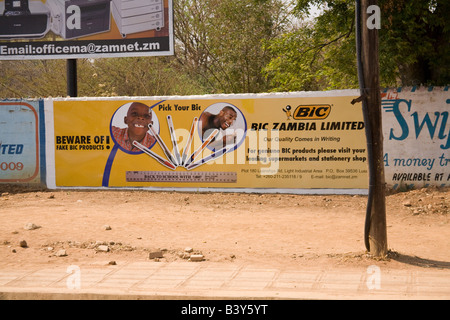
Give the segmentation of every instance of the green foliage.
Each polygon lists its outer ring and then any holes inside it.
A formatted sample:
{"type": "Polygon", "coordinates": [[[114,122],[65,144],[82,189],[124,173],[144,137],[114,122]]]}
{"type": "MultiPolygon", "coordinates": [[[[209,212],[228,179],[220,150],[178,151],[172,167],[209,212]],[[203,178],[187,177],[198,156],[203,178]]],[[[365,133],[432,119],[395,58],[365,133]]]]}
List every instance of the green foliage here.
{"type": "Polygon", "coordinates": [[[448,21],[448,15],[450,11],[450,2],[445,0],[410,1],[405,0],[380,0],[379,4],[382,12],[382,28],[380,32],[380,55],[385,59],[379,63],[384,67],[385,72],[389,71],[399,79],[402,85],[448,85],[450,81],[450,27],[448,21]]]}
{"type": "MultiPolygon", "coordinates": [[[[354,13],[355,1],[347,0],[324,1],[320,0],[297,0],[294,15],[305,18],[311,11],[312,6],[318,6],[324,9],[321,15],[316,18],[313,23],[306,24],[285,34],[268,45],[268,49],[278,56],[267,65],[265,71],[275,91],[298,90],[316,90],[358,87],[356,63],[354,13]]],[[[378,4],[381,9],[381,21],[382,27],[379,31],[380,59],[380,84],[386,87],[400,85],[448,85],[450,81],[450,35],[447,19],[450,4],[448,0],[413,1],[403,0],[380,0],[378,4]]]]}
{"type": "Polygon", "coordinates": [[[92,87],[95,91],[95,96],[146,96],[204,94],[204,92],[200,86],[184,74],[180,73],[176,60],[172,57],[132,57],[128,58],[120,58],[98,59],[91,62],[91,66],[88,70],[89,73],[83,78],[87,81],[79,81],[86,84],[86,92],[92,87]],[[89,81],[90,74],[95,81],[90,86],[89,81]]]}
{"type": "Polygon", "coordinates": [[[188,73],[198,77],[210,92],[260,92],[268,90],[268,84],[260,71],[272,58],[262,45],[263,41],[269,41],[282,32],[283,23],[287,22],[283,9],[283,3],[279,0],[243,0],[239,1],[225,0],[181,0],[174,3],[175,18],[175,34],[178,41],[177,56],[181,64],[188,73]]]}
{"type": "MultiPolygon", "coordinates": [[[[175,59],[170,57],[136,57],[131,58],[87,59],[77,59],[77,76],[78,96],[135,96],[204,94],[205,92],[202,88],[183,73],[179,74],[179,69],[175,59]]],[[[29,61],[0,61],[0,66],[2,73],[0,80],[0,96],[6,98],[28,98],[55,96],[67,96],[66,60],[31,60],[29,61]]]]}
{"type": "MultiPolygon", "coordinates": [[[[216,93],[251,93],[255,92],[317,90],[358,88],[355,43],[355,0],[292,0],[292,4],[286,0],[175,0],[174,8],[175,57],[149,57],[92,59],[78,59],[78,96],[133,96],[182,95],[216,93]],[[315,7],[321,8],[321,12],[314,20],[309,17],[315,7]]],[[[450,10],[450,1],[446,0],[378,0],[381,9],[380,52],[380,82],[383,87],[402,85],[448,85],[450,81],[450,25],[447,21],[450,10]]],[[[31,60],[27,61],[0,61],[0,98],[66,96],[66,60],[31,60]]]]}
{"type": "Polygon", "coordinates": [[[66,62],[63,60],[21,60],[17,61],[0,61],[0,68],[1,72],[0,81],[0,97],[5,98],[31,98],[51,96],[65,96],[66,88],[66,82],[65,77],[66,71],[66,62]]]}
{"type": "MultiPolygon", "coordinates": [[[[274,91],[317,90],[358,87],[357,80],[354,31],[354,9],[350,1],[328,2],[328,8],[318,17],[313,21],[303,24],[290,32],[285,34],[268,45],[268,49],[278,56],[265,67],[265,73],[270,79],[274,91]]],[[[298,1],[295,12],[298,16],[303,17],[310,13],[310,5],[318,5],[324,1],[298,1]]]]}

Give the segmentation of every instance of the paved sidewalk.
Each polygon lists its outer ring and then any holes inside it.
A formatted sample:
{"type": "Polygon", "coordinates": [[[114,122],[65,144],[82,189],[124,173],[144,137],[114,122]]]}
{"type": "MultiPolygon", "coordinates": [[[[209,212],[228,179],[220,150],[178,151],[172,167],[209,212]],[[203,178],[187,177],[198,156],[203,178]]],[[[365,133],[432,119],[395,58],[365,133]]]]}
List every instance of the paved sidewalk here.
{"type": "Polygon", "coordinates": [[[36,268],[29,268],[10,265],[0,265],[0,300],[27,299],[169,299],[211,300],[222,299],[279,299],[283,300],[292,299],[435,299],[446,300],[450,299],[450,269],[417,268],[413,271],[385,270],[375,267],[364,269],[310,270],[296,269],[281,269],[251,265],[230,263],[194,262],[156,262],[150,261],[120,263],[116,265],[65,265],[36,268]]]}

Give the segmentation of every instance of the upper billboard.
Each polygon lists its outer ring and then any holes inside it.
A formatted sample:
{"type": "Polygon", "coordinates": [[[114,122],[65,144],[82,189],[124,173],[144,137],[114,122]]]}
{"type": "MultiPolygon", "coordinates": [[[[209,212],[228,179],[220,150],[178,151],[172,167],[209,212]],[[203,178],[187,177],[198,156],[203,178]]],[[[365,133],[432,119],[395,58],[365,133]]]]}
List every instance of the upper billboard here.
{"type": "Polygon", "coordinates": [[[49,59],[94,58],[117,57],[173,55],[173,35],[172,0],[0,0],[0,60],[49,59]]]}

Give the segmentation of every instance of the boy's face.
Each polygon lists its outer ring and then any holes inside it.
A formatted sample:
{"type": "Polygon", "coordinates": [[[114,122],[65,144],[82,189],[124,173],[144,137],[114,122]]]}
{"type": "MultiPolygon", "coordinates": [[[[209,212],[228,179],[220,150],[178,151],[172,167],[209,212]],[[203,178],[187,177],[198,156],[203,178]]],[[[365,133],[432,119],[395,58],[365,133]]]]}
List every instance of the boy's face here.
{"type": "Polygon", "coordinates": [[[133,103],[129,109],[126,117],[124,117],[124,121],[128,126],[128,130],[133,134],[138,136],[143,135],[149,130],[148,125],[153,123],[152,118],[151,111],[149,107],[143,104],[137,103],[133,103]]]}

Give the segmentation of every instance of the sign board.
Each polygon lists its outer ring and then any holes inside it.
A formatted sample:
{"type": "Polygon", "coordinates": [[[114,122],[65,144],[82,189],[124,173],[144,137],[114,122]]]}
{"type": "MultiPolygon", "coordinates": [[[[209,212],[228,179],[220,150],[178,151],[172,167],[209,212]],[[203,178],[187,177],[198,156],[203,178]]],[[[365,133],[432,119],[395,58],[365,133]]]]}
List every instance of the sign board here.
{"type": "Polygon", "coordinates": [[[45,136],[43,127],[40,126],[43,109],[43,101],[0,101],[0,183],[41,183],[42,168],[45,168],[45,150],[43,141],[45,136]]]}
{"type": "MultiPolygon", "coordinates": [[[[146,188],[158,190],[272,192],[297,193],[366,193],[368,186],[368,164],[364,123],[360,104],[352,105],[351,101],[360,94],[356,89],[341,91],[199,96],[90,98],[0,101],[0,183],[38,183],[45,178],[48,188],[81,187],[146,188]]],[[[384,162],[386,186],[390,189],[406,189],[450,185],[450,95],[447,87],[389,89],[382,92],[382,110],[384,162]]]]}
{"type": "Polygon", "coordinates": [[[53,127],[53,132],[48,131],[48,153],[54,155],[54,172],[50,175],[49,187],[133,187],[230,190],[270,190],[294,192],[309,189],[367,189],[368,177],[365,134],[361,106],[350,104],[358,93],[353,90],[320,93],[204,96],[144,98],[53,99],[47,102],[53,116],[52,122],[47,127],[53,127]]]}
{"type": "Polygon", "coordinates": [[[449,116],[450,110],[450,94],[448,87],[428,88],[424,87],[418,88],[410,87],[382,92],[382,102],[385,176],[388,187],[395,189],[400,188],[418,188],[430,186],[450,186],[450,120],[449,116]]]}
{"type": "Polygon", "coordinates": [[[173,55],[173,23],[172,0],[0,0],[0,60],[45,59],[63,59],[119,57],[173,55]]]}

